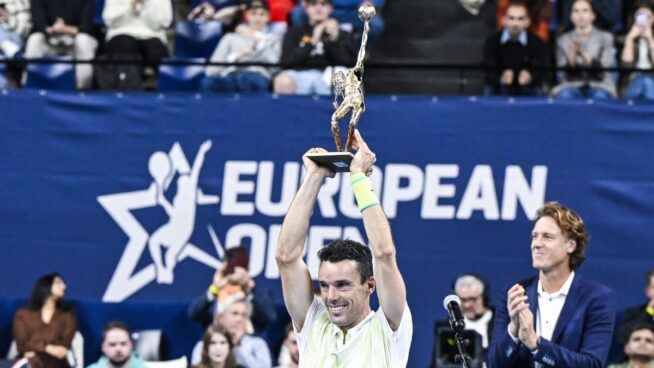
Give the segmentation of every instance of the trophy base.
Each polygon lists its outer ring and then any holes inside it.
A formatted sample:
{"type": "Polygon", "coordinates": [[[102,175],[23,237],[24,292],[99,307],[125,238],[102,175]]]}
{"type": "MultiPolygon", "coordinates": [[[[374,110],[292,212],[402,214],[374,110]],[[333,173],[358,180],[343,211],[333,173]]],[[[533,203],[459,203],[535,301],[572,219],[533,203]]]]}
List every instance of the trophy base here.
{"type": "Polygon", "coordinates": [[[355,155],[350,152],[325,152],[327,153],[308,154],[307,157],[319,165],[328,168],[332,171],[337,173],[344,172],[349,172],[350,168],[350,164],[355,155]]]}

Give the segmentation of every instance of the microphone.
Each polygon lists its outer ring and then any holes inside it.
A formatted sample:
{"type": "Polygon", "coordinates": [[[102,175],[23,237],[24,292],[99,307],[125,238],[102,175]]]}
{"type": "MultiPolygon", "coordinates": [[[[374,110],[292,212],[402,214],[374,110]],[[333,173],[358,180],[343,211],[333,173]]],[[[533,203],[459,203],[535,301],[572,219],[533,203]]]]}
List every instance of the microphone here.
{"type": "Polygon", "coordinates": [[[461,301],[457,295],[451,294],[444,298],[443,303],[444,308],[448,311],[449,316],[449,320],[451,328],[456,332],[461,332],[465,327],[465,323],[463,315],[460,306],[461,301]]]}

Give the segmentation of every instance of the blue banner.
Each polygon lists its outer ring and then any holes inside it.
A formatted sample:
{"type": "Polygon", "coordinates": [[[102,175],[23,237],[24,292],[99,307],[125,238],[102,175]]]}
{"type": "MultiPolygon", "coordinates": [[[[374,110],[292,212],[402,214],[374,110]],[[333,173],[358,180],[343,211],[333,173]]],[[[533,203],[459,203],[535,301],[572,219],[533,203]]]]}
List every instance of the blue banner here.
{"type": "MultiPolygon", "coordinates": [[[[171,356],[187,354],[200,333],[199,326],[183,319],[186,304],[205,291],[227,248],[244,243],[250,250],[250,272],[259,288],[270,289],[280,307],[283,303],[274,250],[281,223],[302,176],[301,155],[312,146],[334,147],[330,132],[331,99],[306,97],[40,93],[32,90],[0,95],[0,219],[0,270],[2,310],[0,352],[8,345],[12,313],[40,275],[58,270],[69,285],[67,297],[78,304],[88,359],[98,358],[101,326],[111,318],[122,318],[140,329],[162,327],[171,344],[171,356]]],[[[488,279],[494,301],[506,284],[532,274],[529,242],[533,216],[544,201],[557,200],[578,211],[587,223],[592,238],[581,273],[618,291],[620,307],[642,302],[645,273],[653,265],[654,249],[646,232],[654,226],[654,160],[650,159],[654,140],[653,106],[612,102],[596,103],[563,101],[370,96],[358,127],[378,158],[372,179],[391,224],[416,328],[409,366],[422,368],[429,363],[433,340],[433,322],[445,316],[441,303],[456,275],[472,271],[488,279]]],[[[338,236],[366,242],[365,233],[345,174],[324,183],[307,241],[307,262],[314,277],[318,272],[317,250],[338,236]]]]}

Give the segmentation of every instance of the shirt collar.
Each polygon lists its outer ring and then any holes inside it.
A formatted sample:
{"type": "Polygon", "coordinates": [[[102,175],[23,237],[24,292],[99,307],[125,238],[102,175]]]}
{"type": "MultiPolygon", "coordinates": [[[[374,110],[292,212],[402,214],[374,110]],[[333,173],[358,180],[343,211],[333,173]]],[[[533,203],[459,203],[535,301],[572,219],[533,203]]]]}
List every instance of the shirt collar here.
{"type": "MultiPolygon", "coordinates": [[[[502,31],[500,42],[502,44],[503,44],[507,43],[511,38],[510,34],[507,28],[502,31]]],[[[518,42],[524,46],[527,46],[527,33],[526,31],[522,31],[518,37],[518,42]]]]}
{"type": "MultiPolygon", "coordinates": [[[[371,321],[375,314],[375,312],[371,311],[364,319],[355,326],[347,330],[346,338],[348,339],[348,340],[354,336],[356,336],[363,328],[363,327],[371,321]]],[[[341,336],[343,332],[340,328],[337,328],[336,336],[341,336]]]]}
{"type": "Polygon", "coordinates": [[[540,279],[538,282],[538,286],[537,288],[539,296],[557,297],[561,295],[564,296],[568,296],[571,285],[575,275],[575,271],[572,271],[568,278],[559,290],[552,293],[548,293],[543,290],[542,285],[540,279]]]}

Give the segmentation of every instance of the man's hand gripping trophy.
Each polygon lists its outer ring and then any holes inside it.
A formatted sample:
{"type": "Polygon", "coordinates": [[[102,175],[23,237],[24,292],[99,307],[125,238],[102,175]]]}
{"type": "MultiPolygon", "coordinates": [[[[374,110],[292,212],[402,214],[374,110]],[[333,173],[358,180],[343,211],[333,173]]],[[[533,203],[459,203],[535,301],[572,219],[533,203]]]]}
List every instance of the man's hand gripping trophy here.
{"type": "Polygon", "coordinates": [[[354,133],[361,115],[365,111],[365,107],[363,93],[361,86],[362,85],[364,69],[363,64],[366,53],[365,49],[369,31],[369,21],[375,16],[376,12],[374,6],[369,3],[364,3],[358,10],[359,19],[364,22],[364,27],[361,44],[356,65],[348,71],[347,75],[340,71],[336,72],[333,77],[333,83],[335,90],[335,98],[333,103],[335,110],[331,118],[331,125],[333,137],[335,141],[336,147],[338,152],[348,151],[352,144],[354,133]],[[342,145],[339,125],[339,121],[345,117],[351,109],[352,113],[349,124],[346,142],[344,149],[342,145]],[[339,94],[343,98],[339,106],[338,102],[339,94]]]}

